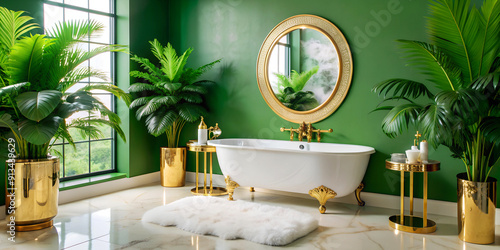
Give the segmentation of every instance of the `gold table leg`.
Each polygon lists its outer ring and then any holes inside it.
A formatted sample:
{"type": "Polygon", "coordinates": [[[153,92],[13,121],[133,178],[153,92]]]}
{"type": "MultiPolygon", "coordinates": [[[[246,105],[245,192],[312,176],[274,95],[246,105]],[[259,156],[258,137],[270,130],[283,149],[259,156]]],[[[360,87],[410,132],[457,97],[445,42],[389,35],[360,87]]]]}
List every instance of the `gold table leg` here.
{"type": "Polygon", "coordinates": [[[427,227],[427,193],[428,177],[428,173],[426,172],[424,172],[424,180],[423,189],[424,187],[423,193],[424,191],[423,198],[423,226],[426,227],[427,227]]]}
{"type": "Polygon", "coordinates": [[[200,192],[199,191],[199,183],[198,185],[199,179],[199,154],[200,153],[196,152],[196,193],[200,192]]]}
{"type": "Polygon", "coordinates": [[[410,204],[410,215],[413,216],[414,200],[414,172],[410,172],[410,204]]]}
{"type": "Polygon", "coordinates": [[[400,180],[401,184],[400,190],[401,194],[400,193],[401,198],[400,205],[400,224],[404,224],[404,171],[401,171],[401,176],[400,180]]]}
{"type": "Polygon", "coordinates": [[[204,152],[204,193],[206,196],[207,192],[207,161],[206,163],[207,159],[207,152],[204,152]]]}
{"type": "Polygon", "coordinates": [[[212,156],[212,154],[214,153],[210,152],[210,193],[214,192],[213,191],[213,182],[212,177],[213,171],[212,156]]]}

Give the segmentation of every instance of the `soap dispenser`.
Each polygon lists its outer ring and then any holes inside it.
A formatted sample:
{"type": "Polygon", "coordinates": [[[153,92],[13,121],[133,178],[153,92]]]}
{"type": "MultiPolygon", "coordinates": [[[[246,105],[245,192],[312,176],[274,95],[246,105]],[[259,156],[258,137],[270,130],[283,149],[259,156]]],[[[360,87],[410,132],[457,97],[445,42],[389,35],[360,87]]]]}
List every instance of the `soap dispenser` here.
{"type": "Polygon", "coordinates": [[[201,117],[201,121],[198,127],[198,144],[201,145],[206,145],[207,141],[208,131],[207,126],[204,122],[204,119],[202,115],[201,117]]]}

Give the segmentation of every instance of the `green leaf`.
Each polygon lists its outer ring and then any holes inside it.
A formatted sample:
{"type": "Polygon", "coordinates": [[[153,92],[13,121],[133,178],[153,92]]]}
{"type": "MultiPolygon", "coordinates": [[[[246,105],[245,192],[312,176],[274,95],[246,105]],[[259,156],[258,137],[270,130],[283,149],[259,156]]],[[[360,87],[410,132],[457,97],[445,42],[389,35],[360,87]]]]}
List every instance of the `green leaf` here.
{"type": "Polygon", "coordinates": [[[45,90],[38,92],[26,92],[19,95],[16,99],[17,104],[20,112],[27,118],[34,121],[39,121],[47,117],[54,111],[61,101],[62,94],[58,91],[52,90],[45,90]]]}
{"type": "Polygon", "coordinates": [[[428,142],[435,148],[442,143],[452,144],[451,139],[452,138],[451,133],[453,129],[453,121],[449,120],[454,118],[453,117],[444,106],[439,104],[435,103],[428,105],[423,108],[419,118],[420,123],[420,127],[423,129],[422,134],[426,136],[428,142]]]}
{"type": "Polygon", "coordinates": [[[167,90],[171,93],[175,92],[176,91],[181,88],[183,84],[181,83],[171,83],[165,82],[163,83],[158,83],[161,85],[167,90]]]}
{"type": "Polygon", "coordinates": [[[461,76],[461,71],[448,56],[444,53],[436,46],[424,42],[404,40],[398,40],[400,43],[402,48],[406,50],[408,56],[407,57],[412,65],[421,70],[421,72],[429,77],[428,80],[434,83],[440,90],[455,90],[461,88],[463,84],[461,76]]]}
{"type": "Polygon", "coordinates": [[[404,104],[396,106],[390,110],[388,114],[385,117],[382,122],[382,129],[385,134],[391,138],[394,138],[402,133],[403,131],[408,129],[410,125],[415,124],[422,108],[420,105],[412,103],[408,104],[404,104]]]}
{"type": "Polygon", "coordinates": [[[114,95],[115,96],[119,99],[123,100],[127,106],[129,106],[131,102],[131,96],[125,92],[117,86],[109,83],[92,83],[78,90],[79,91],[85,91],[89,92],[93,90],[101,90],[106,91],[114,95]]]}
{"type": "Polygon", "coordinates": [[[34,18],[27,16],[23,16],[24,11],[13,11],[3,7],[0,7],[0,44],[5,45],[8,51],[16,42],[19,38],[34,29],[39,28],[39,26],[35,23],[28,23],[34,18]]]}
{"type": "MultiPolygon", "coordinates": [[[[39,82],[45,69],[42,63],[43,61],[44,48],[52,43],[52,40],[47,38],[43,35],[36,34],[36,35],[28,37],[24,37],[14,44],[10,53],[7,68],[7,74],[10,75],[10,81],[14,83],[25,82],[39,82]]],[[[35,89],[40,91],[40,88],[35,89]]],[[[33,87],[40,87],[38,86],[32,86],[33,87]]]]}
{"type": "Polygon", "coordinates": [[[197,85],[187,85],[182,88],[182,91],[186,91],[193,92],[201,94],[207,94],[207,88],[205,86],[197,85]]]}
{"type": "Polygon", "coordinates": [[[183,119],[189,122],[193,122],[197,120],[200,116],[204,116],[207,112],[205,108],[199,105],[189,103],[185,103],[179,106],[179,116],[183,119]]]}
{"type": "Polygon", "coordinates": [[[134,92],[151,91],[159,91],[159,89],[154,85],[146,83],[135,83],[130,86],[128,90],[130,91],[128,92],[134,92]]]}
{"type": "Polygon", "coordinates": [[[176,120],[179,115],[175,112],[176,111],[163,109],[155,112],[155,113],[148,116],[145,121],[148,132],[149,133],[155,136],[159,136],[163,134],[176,120]]]}
{"type": "Polygon", "coordinates": [[[149,96],[147,97],[142,97],[138,98],[133,101],[132,102],[129,107],[131,109],[136,108],[142,106],[147,103],[153,98],[154,98],[153,96],[149,96]]]}
{"type": "Polygon", "coordinates": [[[10,95],[19,92],[19,90],[23,87],[30,86],[30,83],[28,82],[21,82],[23,83],[19,83],[11,85],[10,85],[0,88],[0,98],[5,95],[10,95]]]}
{"type": "Polygon", "coordinates": [[[465,122],[465,124],[473,124],[478,121],[480,116],[485,116],[488,110],[488,102],[486,97],[476,90],[470,89],[462,89],[455,91],[443,91],[438,94],[435,99],[437,103],[447,107],[453,112],[452,116],[455,116],[465,122]]]}
{"type": "Polygon", "coordinates": [[[0,114],[0,127],[3,127],[11,129],[13,132],[17,131],[17,126],[15,122],[13,120],[11,115],[7,113],[2,113],[4,114],[0,114]]]}
{"type": "Polygon", "coordinates": [[[476,58],[480,56],[480,42],[478,42],[478,33],[480,30],[480,25],[479,14],[476,8],[470,9],[470,0],[463,0],[459,1],[453,0],[436,0],[431,2],[430,8],[431,10],[431,15],[429,18],[429,28],[432,39],[437,46],[443,49],[450,58],[460,67],[465,79],[470,83],[478,74],[478,65],[473,65],[480,61],[476,58]]]}
{"type": "Polygon", "coordinates": [[[479,127],[480,129],[483,133],[485,138],[487,138],[490,142],[499,144],[500,140],[500,117],[487,117],[482,120],[480,125],[479,127]]]}
{"type": "Polygon", "coordinates": [[[188,102],[193,103],[199,104],[203,102],[203,100],[200,94],[191,92],[183,92],[179,94],[179,97],[183,99],[188,102]]]}
{"type": "Polygon", "coordinates": [[[53,138],[59,128],[59,124],[64,120],[62,118],[55,116],[49,116],[39,122],[27,119],[20,120],[19,127],[20,135],[28,142],[36,145],[40,145],[44,144],[48,142],[53,138]]]}
{"type": "Polygon", "coordinates": [[[222,61],[221,60],[220,58],[219,60],[217,60],[202,66],[194,70],[194,69],[189,68],[184,71],[181,77],[181,82],[185,82],[189,84],[194,82],[197,79],[203,74],[212,68],[213,68],[214,65],[222,61]]]}
{"type": "Polygon", "coordinates": [[[392,90],[392,96],[411,98],[415,99],[421,96],[426,96],[432,99],[435,97],[424,84],[417,82],[409,80],[403,79],[389,79],[378,84],[371,90],[376,93],[380,96],[381,94],[385,98],[392,90]]]}

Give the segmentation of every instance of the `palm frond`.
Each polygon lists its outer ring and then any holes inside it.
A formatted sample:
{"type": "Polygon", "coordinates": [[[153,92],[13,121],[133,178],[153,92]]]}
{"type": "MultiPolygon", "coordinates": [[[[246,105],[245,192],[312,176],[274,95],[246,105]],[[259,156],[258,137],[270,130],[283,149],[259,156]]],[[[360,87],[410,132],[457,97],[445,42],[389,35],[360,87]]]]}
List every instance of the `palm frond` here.
{"type": "Polygon", "coordinates": [[[410,63],[422,71],[422,73],[428,76],[428,80],[434,83],[439,89],[446,90],[455,90],[461,88],[463,84],[461,76],[461,71],[439,48],[431,44],[417,41],[401,40],[397,40],[400,42],[401,46],[407,53],[410,63]]]}
{"type": "MultiPolygon", "coordinates": [[[[7,73],[10,77],[9,79],[12,83],[27,82],[38,82],[44,69],[42,65],[43,57],[43,48],[51,44],[52,40],[47,38],[43,35],[35,34],[37,35],[22,38],[12,47],[7,64],[7,73]]],[[[33,84],[30,89],[41,90],[46,86],[41,86],[33,84]]]]}
{"type": "Polygon", "coordinates": [[[161,79],[160,78],[156,76],[145,72],[137,71],[131,71],[130,74],[130,76],[137,78],[141,78],[151,83],[153,83],[161,81],[161,79]]]}
{"type": "Polygon", "coordinates": [[[154,97],[147,103],[139,108],[138,109],[136,112],[136,117],[139,121],[140,120],[144,117],[148,116],[158,110],[162,105],[163,104],[155,101],[159,98],[158,97],[154,97]]]}
{"type": "MultiPolygon", "coordinates": [[[[186,63],[188,58],[193,50],[192,48],[187,49],[181,56],[178,56],[177,53],[169,42],[166,47],[163,48],[163,53],[161,57],[157,57],[162,65],[161,69],[166,76],[170,82],[178,82],[183,72],[186,63]]],[[[153,42],[149,42],[152,44],[152,52],[157,47],[162,45],[155,39],[153,42]]]]}
{"type": "Polygon", "coordinates": [[[291,83],[292,87],[295,91],[296,92],[302,91],[302,90],[311,77],[318,72],[320,66],[316,66],[311,69],[310,70],[299,73],[293,70],[291,77],[291,83]]]}
{"type": "Polygon", "coordinates": [[[500,117],[487,117],[482,120],[480,126],[479,124],[479,128],[482,132],[487,140],[498,145],[500,142],[500,117]]]}
{"type": "Polygon", "coordinates": [[[79,91],[85,91],[100,90],[108,92],[112,94],[118,98],[119,99],[123,100],[127,106],[129,106],[131,102],[131,96],[120,88],[110,83],[92,83],[78,90],[79,91]]]}
{"type": "Polygon", "coordinates": [[[397,96],[401,98],[405,97],[409,98],[413,98],[415,99],[421,96],[426,96],[432,99],[435,97],[428,88],[424,84],[417,82],[405,79],[390,79],[380,83],[376,85],[372,88],[372,92],[376,93],[380,96],[381,94],[385,98],[390,92],[392,96],[397,96]]]}
{"type": "Polygon", "coordinates": [[[140,65],[143,69],[147,70],[149,74],[153,77],[157,78],[161,80],[167,80],[167,77],[164,76],[160,68],[159,68],[150,62],[149,59],[145,58],[139,57],[136,55],[135,55],[129,59],[133,61],[134,61],[140,64],[140,65]]]}
{"type": "Polygon", "coordinates": [[[200,116],[204,116],[207,112],[205,108],[199,105],[188,103],[182,103],[184,104],[179,105],[179,116],[183,119],[189,122],[193,122],[197,120],[200,116]]]}
{"type": "Polygon", "coordinates": [[[0,6],[0,44],[6,47],[2,48],[9,51],[19,38],[32,30],[40,27],[35,23],[29,23],[33,18],[29,16],[23,16],[24,11],[13,11],[6,8],[0,6]]]}
{"type": "Polygon", "coordinates": [[[193,103],[198,104],[203,102],[203,99],[200,94],[191,92],[182,92],[177,96],[179,97],[190,103],[193,103]]]}
{"type": "Polygon", "coordinates": [[[163,134],[167,129],[167,128],[171,127],[178,117],[179,116],[175,111],[171,110],[162,109],[155,112],[155,113],[148,116],[145,121],[148,132],[149,133],[155,136],[159,136],[163,134]]]}
{"type": "Polygon", "coordinates": [[[408,104],[404,104],[393,107],[388,113],[385,117],[382,122],[382,129],[385,134],[391,138],[394,138],[402,133],[403,131],[408,129],[410,125],[415,125],[415,121],[416,122],[422,108],[420,105],[412,103],[408,104]]]}
{"type": "Polygon", "coordinates": [[[474,65],[478,62],[477,58],[481,57],[481,52],[480,42],[478,42],[478,33],[480,29],[479,22],[479,13],[475,8],[470,11],[470,0],[463,0],[459,1],[451,0],[433,0],[430,5],[431,15],[428,19],[429,21],[429,31],[433,40],[437,46],[444,50],[449,57],[454,61],[461,70],[468,82],[471,82],[478,74],[479,65],[474,65]]]}
{"type": "Polygon", "coordinates": [[[479,40],[481,48],[481,52],[479,54],[479,67],[478,71],[480,76],[487,74],[498,55],[500,48],[500,44],[496,40],[500,33],[500,1],[496,0],[485,0],[482,5],[481,10],[482,15],[480,15],[481,25],[485,29],[481,29],[478,36],[475,40],[479,40]]]}
{"type": "Polygon", "coordinates": [[[146,83],[135,83],[131,85],[128,90],[130,92],[135,92],[152,91],[156,91],[161,92],[155,85],[146,83]]]}
{"type": "Polygon", "coordinates": [[[155,96],[149,96],[145,97],[140,97],[132,101],[130,105],[129,106],[130,109],[136,108],[144,105],[150,101],[155,96]]]}
{"type": "Polygon", "coordinates": [[[201,94],[207,94],[208,91],[206,87],[204,86],[199,85],[195,85],[191,84],[192,85],[187,85],[183,87],[182,88],[183,93],[184,91],[193,92],[201,94]]]}
{"type": "Polygon", "coordinates": [[[218,59],[220,60],[217,60],[202,66],[196,69],[192,69],[190,68],[186,69],[182,75],[180,82],[185,82],[189,84],[193,83],[197,79],[206,72],[213,68],[214,65],[220,62],[221,62],[222,59],[218,59]]]}
{"type": "Polygon", "coordinates": [[[460,117],[466,124],[472,124],[476,123],[479,119],[479,117],[483,117],[487,115],[489,104],[486,97],[476,90],[472,89],[460,89],[456,91],[443,91],[436,95],[435,102],[441,105],[446,107],[454,113],[449,115],[460,117]]]}

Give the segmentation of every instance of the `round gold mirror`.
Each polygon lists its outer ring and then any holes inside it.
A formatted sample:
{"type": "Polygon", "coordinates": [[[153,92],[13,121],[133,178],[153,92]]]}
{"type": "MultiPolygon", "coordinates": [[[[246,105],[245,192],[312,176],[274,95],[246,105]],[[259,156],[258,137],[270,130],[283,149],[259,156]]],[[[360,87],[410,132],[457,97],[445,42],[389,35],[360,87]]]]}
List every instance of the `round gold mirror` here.
{"type": "Polygon", "coordinates": [[[333,113],[340,105],[347,93],[352,79],[352,58],[348,44],[343,35],[337,27],[327,20],[317,16],[309,15],[298,15],[284,20],[273,29],[266,38],[260,50],[257,62],[257,75],[259,88],[264,99],[274,112],[286,120],[297,123],[306,122],[316,122],[324,119],[333,113]]]}

